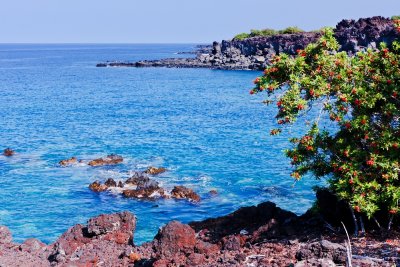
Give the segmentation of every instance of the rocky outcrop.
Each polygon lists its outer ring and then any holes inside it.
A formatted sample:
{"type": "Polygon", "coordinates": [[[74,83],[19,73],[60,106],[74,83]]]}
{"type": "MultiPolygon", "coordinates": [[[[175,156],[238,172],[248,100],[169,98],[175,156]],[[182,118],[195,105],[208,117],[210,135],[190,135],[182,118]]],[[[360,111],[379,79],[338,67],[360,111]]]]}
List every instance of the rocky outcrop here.
{"type": "Polygon", "coordinates": [[[171,192],[169,192],[160,186],[158,182],[152,179],[148,176],[148,172],[154,175],[166,170],[162,168],[149,167],[145,172],[136,172],[129,178],[123,182],[121,181],[116,182],[113,178],[108,178],[103,184],[97,180],[89,185],[89,189],[95,192],[113,191],[121,193],[123,197],[129,198],[150,200],[154,200],[158,198],[167,198],[184,199],[195,202],[200,202],[200,196],[191,189],[183,186],[175,186],[171,192]]]}
{"type": "Polygon", "coordinates": [[[121,156],[113,154],[107,156],[106,157],[95,159],[89,162],[88,165],[91,166],[95,167],[96,166],[115,165],[123,162],[123,158],[121,156]]]}
{"type": "Polygon", "coordinates": [[[6,148],[5,150],[4,148],[3,154],[4,156],[9,157],[13,156],[15,153],[15,151],[10,148],[6,148]]]}
{"type": "MultiPolygon", "coordinates": [[[[21,244],[13,243],[10,231],[5,227],[0,227],[0,266],[144,266],[288,266],[333,266],[346,264],[346,250],[343,244],[347,237],[341,232],[332,233],[324,228],[322,221],[308,213],[300,217],[276,207],[274,203],[267,202],[251,207],[245,207],[225,216],[188,224],[172,221],[161,228],[153,240],[136,247],[133,242],[136,220],[135,216],[128,212],[105,214],[89,219],[86,225],[74,225],[52,244],[47,245],[35,239],[29,239],[21,244]]],[[[353,266],[395,266],[399,264],[398,251],[400,236],[394,233],[387,241],[380,241],[381,237],[368,236],[360,239],[352,239],[353,266]]]]}
{"type": "MultiPolygon", "coordinates": [[[[188,68],[199,68],[253,70],[263,70],[268,65],[271,58],[277,54],[284,53],[292,55],[296,55],[296,50],[305,48],[308,44],[316,41],[322,34],[318,32],[304,32],[293,34],[282,34],[265,37],[254,37],[241,40],[224,40],[222,43],[214,42],[212,46],[211,52],[203,53],[197,53],[196,58],[172,58],[157,60],[146,60],[132,63],[126,62],[111,62],[101,63],[96,66],[101,67],[165,67],[188,68]]],[[[392,20],[390,19],[377,16],[358,20],[343,20],[339,22],[334,30],[336,38],[341,46],[340,50],[345,51],[351,54],[370,48],[376,48],[380,42],[385,42],[390,45],[399,35],[396,31],[392,20]]]]}
{"type": "Polygon", "coordinates": [[[198,194],[197,194],[191,189],[184,186],[175,186],[171,192],[171,196],[174,198],[179,199],[187,199],[195,202],[199,202],[200,200],[200,198],[198,194]]]}

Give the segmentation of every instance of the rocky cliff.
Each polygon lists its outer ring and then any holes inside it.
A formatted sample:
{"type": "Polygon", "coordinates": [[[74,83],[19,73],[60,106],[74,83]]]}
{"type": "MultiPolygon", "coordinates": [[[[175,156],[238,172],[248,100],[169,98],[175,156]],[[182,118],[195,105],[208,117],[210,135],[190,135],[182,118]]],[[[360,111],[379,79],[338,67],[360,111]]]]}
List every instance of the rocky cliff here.
{"type": "MultiPolygon", "coordinates": [[[[295,55],[297,49],[302,49],[310,43],[316,41],[322,34],[318,32],[305,32],[294,34],[282,34],[264,37],[254,37],[243,40],[225,40],[220,43],[214,41],[211,53],[198,53],[195,58],[175,58],[147,61],[141,61],[132,63],[120,62],[113,62],[99,63],[97,67],[104,67],[108,66],[115,67],[159,67],[198,68],[229,69],[263,70],[268,64],[270,59],[277,54],[284,53],[295,55]]],[[[385,42],[389,45],[399,36],[391,19],[378,16],[376,17],[364,18],[357,20],[343,20],[336,25],[334,32],[342,51],[347,51],[350,55],[369,48],[376,48],[380,42],[385,42]]]]}

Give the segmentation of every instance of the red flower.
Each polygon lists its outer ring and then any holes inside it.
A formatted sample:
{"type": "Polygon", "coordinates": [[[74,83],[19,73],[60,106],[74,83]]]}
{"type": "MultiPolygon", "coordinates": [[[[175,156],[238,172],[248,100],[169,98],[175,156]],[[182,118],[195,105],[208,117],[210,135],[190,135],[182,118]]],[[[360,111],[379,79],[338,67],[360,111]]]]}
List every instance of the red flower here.
{"type": "Polygon", "coordinates": [[[255,83],[253,84],[258,84],[260,82],[260,78],[258,76],[253,82],[255,83]]]}
{"type": "Polygon", "coordinates": [[[396,214],[398,212],[396,210],[392,209],[388,212],[391,214],[396,214]]]}
{"type": "Polygon", "coordinates": [[[300,104],[299,103],[297,107],[299,110],[303,110],[304,109],[304,105],[300,104]]]}
{"type": "Polygon", "coordinates": [[[249,92],[251,95],[254,94],[254,90],[250,90],[250,92],[249,92]]]}
{"type": "Polygon", "coordinates": [[[370,159],[366,161],[366,164],[369,166],[373,166],[374,164],[374,160],[372,159],[370,159]]]}
{"type": "Polygon", "coordinates": [[[393,82],[391,80],[387,80],[387,82],[389,85],[393,82]]]}
{"type": "Polygon", "coordinates": [[[361,210],[359,206],[354,206],[354,210],[359,213],[361,210]]]}

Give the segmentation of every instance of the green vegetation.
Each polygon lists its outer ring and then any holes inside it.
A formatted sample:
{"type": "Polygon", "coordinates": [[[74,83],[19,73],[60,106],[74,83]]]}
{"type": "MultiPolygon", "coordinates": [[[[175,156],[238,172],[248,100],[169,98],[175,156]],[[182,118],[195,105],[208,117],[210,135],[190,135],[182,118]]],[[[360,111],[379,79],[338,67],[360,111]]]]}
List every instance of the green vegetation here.
{"type": "Polygon", "coordinates": [[[394,20],[400,20],[400,16],[398,15],[394,15],[396,16],[392,16],[391,19],[394,20]]]}
{"type": "MultiPolygon", "coordinates": [[[[315,43],[309,45],[303,50],[298,50],[298,56],[294,58],[284,54],[275,57],[262,76],[254,80],[255,88],[250,91],[251,94],[265,92],[269,98],[264,103],[276,103],[278,111],[276,117],[279,128],[271,130],[271,135],[277,135],[289,125],[295,122],[299,116],[306,115],[311,108],[316,109],[317,116],[312,118],[306,135],[291,138],[292,147],[285,152],[290,159],[293,169],[291,176],[297,181],[307,173],[311,173],[317,178],[327,178],[331,190],[339,197],[348,202],[357,215],[365,214],[370,220],[380,214],[376,220],[389,222],[388,229],[394,217],[400,213],[400,63],[400,43],[395,41],[390,51],[383,42],[378,51],[369,50],[350,57],[344,52],[337,52],[339,47],[331,29],[325,29],[322,37],[315,43]],[[321,121],[331,121],[336,127],[319,129],[321,121]]],[[[399,24],[395,25],[400,32],[399,24]]]]}
{"type": "Polygon", "coordinates": [[[297,33],[304,32],[303,30],[295,26],[291,26],[293,27],[288,27],[282,30],[277,31],[273,29],[268,28],[260,30],[258,30],[252,29],[250,33],[242,33],[237,35],[232,39],[237,40],[243,40],[251,37],[264,36],[271,36],[279,34],[292,34],[297,33]]]}

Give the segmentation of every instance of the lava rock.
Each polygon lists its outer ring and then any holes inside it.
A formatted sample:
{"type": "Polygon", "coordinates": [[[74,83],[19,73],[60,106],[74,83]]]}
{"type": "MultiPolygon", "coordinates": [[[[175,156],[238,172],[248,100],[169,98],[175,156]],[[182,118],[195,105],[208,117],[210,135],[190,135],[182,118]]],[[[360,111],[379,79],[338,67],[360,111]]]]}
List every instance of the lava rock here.
{"type": "Polygon", "coordinates": [[[13,156],[15,153],[15,151],[10,148],[6,148],[5,150],[4,148],[3,154],[4,156],[9,157],[13,156]]]}
{"type": "Polygon", "coordinates": [[[93,167],[96,166],[115,165],[123,162],[123,158],[121,156],[112,154],[105,157],[96,159],[89,162],[88,165],[93,166],[93,167]]]}
{"type": "Polygon", "coordinates": [[[195,202],[199,202],[200,200],[200,196],[191,189],[184,186],[175,186],[171,192],[171,196],[174,198],[179,199],[187,199],[195,202]]]}
{"type": "Polygon", "coordinates": [[[162,256],[167,257],[172,257],[179,253],[192,253],[196,244],[195,232],[189,225],[183,224],[177,221],[172,221],[162,228],[158,233],[155,238],[156,242],[155,243],[156,252],[157,250],[162,256]]]}
{"type": "Polygon", "coordinates": [[[153,175],[157,175],[165,172],[166,170],[166,168],[161,167],[157,168],[157,167],[150,166],[145,172],[147,174],[153,175]]]}
{"type": "Polygon", "coordinates": [[[60,166],[69,166],[77,163],[78,161],[76,157],[72,157],[69,159],[61,160],[59,163],[60,166]]]}
{"type": "Polygon", "coordinates": [[[102,192],[107,190],[108,188],[107,186],[102,184],[98,181],[97,180],[95,181],[89,185],[89,189],[95,192],[102,192]]]}

